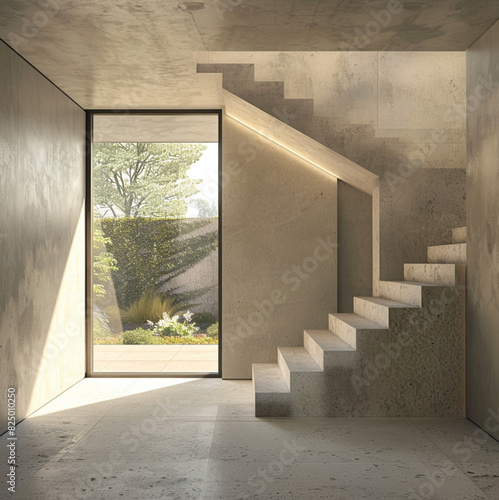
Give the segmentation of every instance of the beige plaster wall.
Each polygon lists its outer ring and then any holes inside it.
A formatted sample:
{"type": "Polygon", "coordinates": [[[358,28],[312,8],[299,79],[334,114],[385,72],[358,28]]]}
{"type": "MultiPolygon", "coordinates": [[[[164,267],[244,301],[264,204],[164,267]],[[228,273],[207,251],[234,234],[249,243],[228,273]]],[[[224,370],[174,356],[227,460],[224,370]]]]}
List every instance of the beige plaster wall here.
{"type": "Polygon", "coordinates": [[[499,66],[499,23],[497,23],[471,47],[467,54],[468,125],[467,129],[469,154],[467,172],[467,225],[468,229],[467,252],[467,416],[499,440],[499,221],[499,161],[497,153],[499,149],[499,76],[497,70],[499,66]]]}
{"type": "Polygon", "coordinates": [[[18,422],[84,377],[85,370],[85,333],[84,322],[85,300],[85,243],[84,212],[85,180],[85,113],[4,44],[0,44],[0,191],[2,198],[0,218],[0,391],[3,395],[0,404],[0,432],[6,430],[7,387],[15,388],[17,396],[16,414],[18,422]]]}
{"type": "MultiPolygon", "coordinates": [[[[465,52],[309,52],[221,53],[200,53],[198,58],[201,63],[254,63],[256,81],[284,81],[285,98],[314,99],[314,116],[287,113],[286,105],[268,106],[269,92],[262,96],[262,110],[266,106],[269,113],[282,117],[294,127],[380,176],[381,207],[380,242],[380,279],[403,279],[403,263],[426,261],[426,246],[448,241],[451,228],[465,225],[465,52]]],[[[340,287],[338,293],[339,311],[351,312],[353,295],[371,295],[372,272],[370,239],[371,229],[371,205],[364,195],[340,182],[338,186],[339,205],[338,214],[338,276],[340,287]]]]}
{"type": "Polygon", "coordinates": [[[277,346],[303,346],[303,329],[327,329],[328,313],[336,310],[336,238],[337,183],[335,179],[251,131],[232,119],[224,117],[223,125],[222,226],[222,358],[224,378],[251,378],[251,364],[258,362],[277,362],[277,346]]]}

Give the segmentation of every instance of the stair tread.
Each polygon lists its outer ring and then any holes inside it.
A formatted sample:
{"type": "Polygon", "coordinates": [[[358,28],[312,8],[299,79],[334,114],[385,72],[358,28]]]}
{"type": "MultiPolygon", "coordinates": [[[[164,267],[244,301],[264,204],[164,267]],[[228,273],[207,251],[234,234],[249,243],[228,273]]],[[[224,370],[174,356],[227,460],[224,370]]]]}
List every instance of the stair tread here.
{"type": "Polygon", "coordinates": [[[446,268],[450,268],[459,264],[454,263],[436,262],[427,262],[423,263],[419,262],[421,263],[406,263],[403,265],[408,266],[423,266],[438,267],[440,266],[446,268]]]}
{"type": "Polygon", "coordinates": [[[357,329],[361,330],[366,329],[366,330],[375,329],[388,329],[384,326],[370,320],[364,317],[354,313],[332,313],[332,315],[347,324],[357,329]]]}
{"type": "Polygon", "coordinates": [[[253,363],[253,379],[255,392],[262,393],[289,393],[290,390],[279,366],[277,363],[253,363]]]}
{"type": "Polygon", "coordinates": [[[303,347],[278,347],[281,355],[290,371],[291,372],[304,372],[323,371],[321,367],[316,362],[308,351],[303,347]]]}
{"type": "Polygon", "coordinates": [[[466,243],[451,243],[449,244],[428,246],[429,249],[441,248],[445,248],[456,247],[454,248],[461,247],[466,247],[466,243]]]}
{"type": "Polygon", "coordinates": [[[436,283],[424,282],[405,281],[401,281],[391,280],[389,281],[385,281],[383,282],[401,284],[418,287],[447,287],[451,285],[444,285],[436,283]]]}
{"type": "Polygon", "coordinates": [[[306,330],[305,333],[309,335],[324,351],[355,351],[355,349],[345,342],[335,334],[329,330],[306,330]]]}
{"type": "Polygon", "coordinates": [[[413,305],[406,303],[393,300],[382,297],[356,297],[357,299],[361,299],[369,302],[388,307],[393,308],[417,308],[418,306],[413,305]]]}

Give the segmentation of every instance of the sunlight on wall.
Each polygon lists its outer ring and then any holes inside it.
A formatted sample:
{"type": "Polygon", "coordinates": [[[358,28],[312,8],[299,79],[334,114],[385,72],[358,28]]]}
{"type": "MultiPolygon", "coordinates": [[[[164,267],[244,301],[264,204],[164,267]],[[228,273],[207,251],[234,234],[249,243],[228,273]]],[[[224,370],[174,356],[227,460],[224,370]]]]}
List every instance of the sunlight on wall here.
{"type": "Polygon", "coordinates": [[[61,393],[71,381],[76,382],[84,377],[85,371],[85,209],[84,204],[81,209],[78,221],[62,278],[60,284],[54,283],[53,287],[60,286],[52,315],[49,329],[43,351],[35,354],[37,360],[36,373],[27,414],[36,410],[41,400],[47,401],[61,393]],[[62,357],[69,359],[71,363],[59,363],[62,357]]]}

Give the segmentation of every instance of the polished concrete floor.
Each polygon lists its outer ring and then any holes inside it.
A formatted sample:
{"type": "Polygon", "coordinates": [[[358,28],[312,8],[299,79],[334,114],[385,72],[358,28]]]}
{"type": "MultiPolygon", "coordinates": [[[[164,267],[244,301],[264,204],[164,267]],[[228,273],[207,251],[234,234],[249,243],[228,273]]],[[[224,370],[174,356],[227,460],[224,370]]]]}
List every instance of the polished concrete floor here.
{"type": "Polygon", "coordinates": [[[94,372],[120,372],[141,373],[145,372],[170,373],[218,373],[218,345],[94,345],[94,372]]]}
{"type": "MultiPolygon", "coordinates": [[[[252,416],[254,403],[250,381],[223,381],[219,379],[91,379],[84,380],[18,425],[19,491],[9,498],[45,500],[87,499],[160,500],[228,500],[251,499],[308,500],[392,500],[429,498],[441,500],[499,499],[499,444],[465,419],[328,419],[323,418],[259,419],[252,416]]],[[[0,445],[5,451],[5,434],[0,445]]]]}

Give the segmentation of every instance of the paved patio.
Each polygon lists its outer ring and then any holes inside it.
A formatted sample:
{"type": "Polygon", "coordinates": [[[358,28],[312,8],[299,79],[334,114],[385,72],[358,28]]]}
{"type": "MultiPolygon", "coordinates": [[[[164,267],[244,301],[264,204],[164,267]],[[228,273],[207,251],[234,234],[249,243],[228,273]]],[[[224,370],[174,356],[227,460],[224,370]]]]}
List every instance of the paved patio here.
{"type": "Polygon", "coordinates": [[[136,373],[140,372],[169,373],[218,373],[218,345],[94,345],[94,372],[125,372],[136,373]]]}

